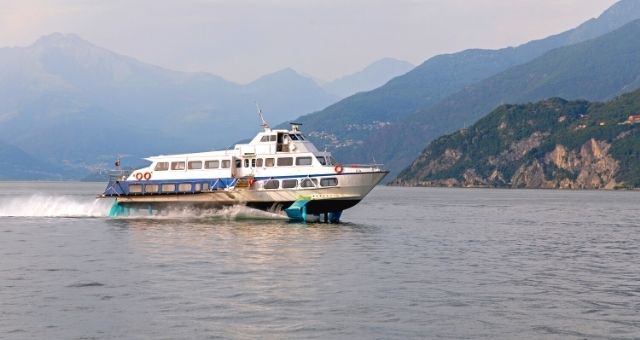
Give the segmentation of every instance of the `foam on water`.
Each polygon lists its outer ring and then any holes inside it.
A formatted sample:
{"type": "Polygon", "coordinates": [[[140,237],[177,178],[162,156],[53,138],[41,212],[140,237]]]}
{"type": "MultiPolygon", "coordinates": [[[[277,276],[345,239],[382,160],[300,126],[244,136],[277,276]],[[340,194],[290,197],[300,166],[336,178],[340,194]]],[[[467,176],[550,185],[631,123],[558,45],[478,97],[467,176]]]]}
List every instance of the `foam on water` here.
{"type": "MultiPolygon", "coordinates": [[[[0,217],[108,217],[111,206],[115,204],[113,200],[89,198],[85,196],[57,196],[36,194],[30,196],[4,197],[0,198],[0,217]]],[[[191,207],[161,209],[163,210],[131,209],[128,216],[121,216],[116,218],[162,218],[166,219],[181,218],[210,218],[228,220],[251,219],[287,219],[282,215],[238,205],[217,209],[202,209],[191,207]]]]}
{"type": "Polygon", "coordinates": [[[85,197],[63,196],[56,196],[35,194],[30,196],[20,196],[0,199],[0,216],[5,217],[107,217],[112,202],[98,199],[88,199],[85,197]]]}
{"type": "Polygon", "coordinates": [[[193,207],[165,208],[159,210],[135,209],[131,209],[128,216],[121,216],[117,218],[144,218],[167,219],[187,218],[204,219],[236,220],[249,219],[265,219],[269,220],[278,219],[288,219],[284,215],[260,210],[240,205],[236,205],[217,209],[205,209],[193,207]]]}
{"type": "Polygon", "coordinates": [[[261,210],[252,208],[245,206],[240,205],[236,205],[215,210],[205,210],[206,216],[213,217],[228,219],[238,220],[243,219],[288,219],[285,215],[280,214],[261,210]]]}

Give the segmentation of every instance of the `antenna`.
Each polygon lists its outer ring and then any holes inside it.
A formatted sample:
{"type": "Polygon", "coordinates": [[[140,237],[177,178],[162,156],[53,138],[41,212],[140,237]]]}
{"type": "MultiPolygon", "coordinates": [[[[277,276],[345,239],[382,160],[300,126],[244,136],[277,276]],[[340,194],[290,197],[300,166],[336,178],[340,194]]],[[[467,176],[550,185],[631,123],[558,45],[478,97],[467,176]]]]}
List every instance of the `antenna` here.
{"type": "Polygon", "coordinates": [[[261,121],[261,126],[266,130],[270,129],[269,128],[269,126],[265,119],[262,111],[257,102],[256,101],[256,106],[259,117],[261,121]]]}

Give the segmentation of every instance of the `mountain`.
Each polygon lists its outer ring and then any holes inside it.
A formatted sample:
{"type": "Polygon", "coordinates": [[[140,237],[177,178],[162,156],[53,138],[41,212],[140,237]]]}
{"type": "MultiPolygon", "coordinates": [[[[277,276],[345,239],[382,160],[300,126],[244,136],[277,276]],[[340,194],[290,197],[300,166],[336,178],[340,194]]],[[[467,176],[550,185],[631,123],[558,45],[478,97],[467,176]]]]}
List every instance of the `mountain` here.
{"type": "Polygon", "coordinates": [[[400,136],[393,133],[397,130],[386,128],[390,147],[383,152],[395,163],[408,162],[419,152],[420,146],[414,142],[419,138],[430,140],[461,127],[467,122],[472,123],[497,106],[504,103],[524,103],[557,96],[567,99],[607,100],[617,95],[640,88],[640,40],[634,38],[640,33],[640,20],[636,20],[613,32],[585,42],[556,49],[528,63],[517,66],[478,83],[468,86],[463,90],[443,100],[436,105],[408,116],[395,127],[408,132],[400,136]]]}
{"type": "Polygon", "coordinates": [[[391,58],[384,58],[373,63],[362,70],[357,72],[337,79],[327,83],[322,86],[326,91],[340,98],[344,98],[359,92],[368,91],[372,90],[381,86],[393,78],[405,74],[416,66],[408,62],[391,58]]]}
{"type": "Polygon", "coordinates": [[[63,178],[63,171],[62,166],[55,165],[36,159],[14,145],[0,141],[0,167],[2,170],[0,173],[0,180],[32,180],[36,179],[41,180],[50,180],[63,178]]]}
{"type": "MultiPolygon", "coordinates": [[[[245,86],[243,92],[246,98],[253,98],[261,107],[268,108],[268,119],[270,122],[279,123],[293,118],[292,109],[304,110],[302,108],[310,107],[315,110],[324,108],[328,103],[332,103],[338,100],[338,97],[330,94],[321,87],[312,79],[302,76],[292,69],[288,68],[283,70],[270,74],[264,76],[245,86]]],[[[304,112],[298,110],[298,114],[304,112]]]]}
{"type": "MultiPolygon", "coordinates": [[[[423,137],[435,138],[443,133],[452,131],[462,126],[466,122],[472,123],[487,112],[503,103],[525,103],[555,96],[571,99],[605,100],[640,87],[640,41],[634,38],[640,31],[640,20],[636,20],[613,32],[592,40],[554,50],[528,63],[517,66],[478,83],[468,86],[463,90],[445,99],[436,105],[405,117],[400,125],[406,128],[412,127],[423,137]]],[[[390,150],[390,156],[407,159],[412,156],[408,153],[418,151],[407,146],[390,150]]],[[[394,138],[393,131],[389,129],[388,138],[399,143],[401,138],[394,138]]]]}
{"type": "Polygon", "coordinates": [[[433,141],[409,167],[402,171],[394,183],[398,185],[487,187],[593,189],[640,188],[640,111],[640,90],[616,98],[606,103],[590,103],[586,101],[570,101],[554,98],[535,103],[501,106],[469,128],[461,130],[433,141]]]}
{"type": "Polygon", "coordinates": [[[163,153],[204,150],[226,146],[259,130],[255,101],[261,105],[271,123],[286,121],[301,113],[321,108],[336,100],[311,80],[289,70],[266,76],[246,85],[235,84],[213,74],[177,72],[144,63],[132,58],[117,54],[92,44],[75,35],[56,33],[43,37],[28,47],[0,48],[0,135],[14,145],[37,159],[56,164],[65,163],[73,172],[109,164],[117,154],[127,154],[133,158],[163,153]]]}
{"type": "Polygon", "coordinates": [[[518,66],[482,81],[468,86],[463,90],[449,97],[428,109],[416,112],[406,118],[412,122],[430,123],[443,112],[448,112],[447,122],[457,117],[474,120],[477,116],[487,112],[502,102],[517,103],[538,100],[552,96],[574,99],[580,98],[596,100],[603,100],[633,89],[640,85],[640,42],[632,35],[640,33],[640,20],[636,20],[613,32],[586,42],[554,50],[526,64],[518,66]]]}
{"type": "MultiPolygon", "coordinates": [[[[417,112],[425,112],[443,101],[470,86],[519,65],[527,63],[556,48],[586,41],[612,31],[640,17],[640,2],[636,0],[624,0],[615,4],[596,19],[592,19],[573,29],[560,34],[514,47],[497,50],[487,50],[475,49],[433,57],[406,74],[395,78],[377,89],[348,97],[320,111],[295,119],[305,124],[305,131],[319,146],[335,153],[338,158],[352,162],[368,162],[374,160],[387,164],[395,173],[408,164],[431,139],[471,122],[471,117],[456,120],[445,111],[438,112],[449,124],[445,127],[414,124],[407,117],[417,112]]],[[[493,108],[489,107],[484,113],[493,108]]]]}

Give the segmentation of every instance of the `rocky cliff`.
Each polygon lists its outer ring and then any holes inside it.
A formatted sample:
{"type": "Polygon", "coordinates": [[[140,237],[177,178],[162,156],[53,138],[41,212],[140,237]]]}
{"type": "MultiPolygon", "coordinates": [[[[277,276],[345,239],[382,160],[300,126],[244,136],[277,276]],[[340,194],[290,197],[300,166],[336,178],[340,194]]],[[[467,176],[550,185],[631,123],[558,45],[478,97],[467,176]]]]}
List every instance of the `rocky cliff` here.
{"type": "Polygon", "coordinates": [[[524,105],[506,105],[499,108],[470,128],[440,138],[430,144],[413,164],[404,170],[393,183],[394,185],[417,186],[533,188],[590,189],[640,188],[640,117],[635,117],[640,111],[640,90],[617,98],[607,103],[589,103],[585,101],[575,101],[571,102],[556,98],[524,105]]]}

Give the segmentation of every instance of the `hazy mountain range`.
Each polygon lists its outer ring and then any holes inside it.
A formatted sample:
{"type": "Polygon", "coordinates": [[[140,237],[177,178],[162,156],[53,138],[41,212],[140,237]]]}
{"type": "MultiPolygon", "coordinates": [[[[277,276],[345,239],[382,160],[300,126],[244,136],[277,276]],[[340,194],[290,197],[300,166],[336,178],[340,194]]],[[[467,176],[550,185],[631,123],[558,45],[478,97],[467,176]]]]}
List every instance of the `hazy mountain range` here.
{"type": "Polygon", "coordinates": [[[404,74],[408,72],[416,66],[408,62],[390,58],[385,58],[371,64],[362,70],[352,74],[345,76],[324,84],[322,84],[322,88],[327,92],[340,98],[341,99],[359,92],[369,91],[382,86],[391,79],[404,74]]]}
{"type": "MultiPolygon", "coordinates": [[[[640,17],[640,0],[624,0],[615,4],[596,19],[592,19],[569,31],[514,47],[497,50],[468,50],[457,53],[433,57],[406,74],[395,78],[375,90],[350,96],[322,110],[296,119],[307,124],[305,129],[321,148],[327,147],[341,159],[358,162],[383,162],[395,173],[411,162],[430,141],[439,136],[470,124],[499,104],[541,99],[529,92],[529,86],[536,86],[539,95],[559,96],[565,93],[589,99],[604,99],[634,87],[632,83],[625,84],[617,83],[593,98],[595,92],[578,83],[583,80],[593,84],[601,82],[610,83],[609,76],[598,72],[590,72],[587,66],[597,67],[589,59],[597,56],[595,63],[616,74],[633,73],[628,63],[616,64],[621,56],[612,55],[605,40],[598,45],[585,45],[572,50],[569,46],[602,36],[640,17]],[[523,69],[513,68],[530,62],[539,74],[533,79],[523,69]],[[563,75],[555,81],[533,83],[548,74],[552,76],[559,70],[563,75]],[[566,56],[546,57],[545,54],[564,46],[569,48],[560,52],[566,56]],[[572,71],[586,72],[573,79],[572,71]],[[522,85],[512,89],[508,87],[514,84],[522,85]]],[[[625,43],[635,46],[640,43],[632,34],[622,43],[621,34],[610,37],[612,44],[625,43]]],[[[629,58],[638,58],[634,53],[629,58]]]]}
{"type": "MultiPolygon", "coordinates": [[[[256,102],[264,110],[269,121],[274,124],[292,119],[300,114],[322,108],[338,100],[338,96],[330,94],[310,78],[301,75],[291,69],[285,69],[262,77],[246,85],[237,84],[211,74],[178,72],[150,65],[96,46],[75,35],[56,33],[43,37],[29,47],[0,48],[0,139],[4,151],[11,152],[13,165],[2,172],[0,178],[58,178],[62,176],[79,176],[91,169],[106,166],[119,154],[132,157],[132,162],[138,162],[138,158],[152,154],[213,149],[227,146],[238,140],[252,136],[260,128],[256,110],[256,102]]],[[[382,81],[377,69],[353,77],[382,81]]],[[[361,81],[361,86],[374,86],[378,84],[361,81]]],[[[354,85],[348,76],[341,83],[354,85]]]]}
{"type": "Polygon", "coordinates": [[[495,50],[474,49],[433,57],[413,69],[406,63],[387,59],[374,64],[360,72],[323,85],[290,69],[281,70],[245,85],[235,84],[213,74],[177,72],[154,66],[97,47],[74,35],[54,34],[42,38],[29,47],[0,48],[0,152],[12,155],[11,164],[0,178],[21,178],[35,174],[30,178],[52,178],[81,176],[93,168],[108,166],[117,154],[128,156],[127,164],[133,164],[146,155],[218,148],[251,136],[259,129],[254,103],[259,102],[272,126],[307,112],[317,111],[295,119],[305,123],[302,130],[322,149],[326,148],[344,162],[384,162],[395,174],[412,162],[431,140],[474,122],[500,104],[525,102],[560,96],[570,99],[604,100],[640,87],[640,21],[640,0],[621,0],[601,15],[569,31],[514,47],[495,50]],[[359,92],[341,100],[340,96],[379,85],[383,85],[370,91],[359,92]]]}
{"type": "MultiPolygon", "coordinates": [[[[634,38],[640,34],[640,20],[636,20],[619,29],[595,39],[553,50],[531,62],[512,68],[480,82],[469,86],[435,105],[407,116],[398,125],[411,132],[408,139],[432,140],[446,133],[471,124],[501,104],[510,103],[526,103],[552,97],[559,97],[570,100],[581,99],[593,101],[603,101],[633,90],[640,88],[640,40],[634,38]]],[[[387,151],[387,155],[399,163],[416,158],[415,152],[425,147],[399,141],[387,151]]]]}

